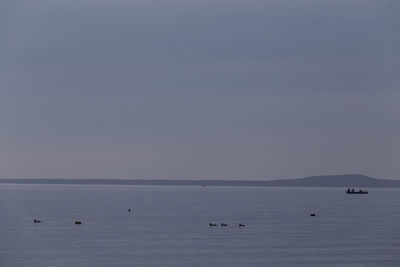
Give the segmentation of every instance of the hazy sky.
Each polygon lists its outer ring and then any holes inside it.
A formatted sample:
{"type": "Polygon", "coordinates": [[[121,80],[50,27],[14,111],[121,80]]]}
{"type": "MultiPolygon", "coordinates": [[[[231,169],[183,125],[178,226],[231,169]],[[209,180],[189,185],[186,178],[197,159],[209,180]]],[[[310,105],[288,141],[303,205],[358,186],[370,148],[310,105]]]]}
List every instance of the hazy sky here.
{"type": "Polygon", "coordinates": [[[1,0],[0,5],[0,177],[149,178],[187,178],[262,179],[285,178],[324,174],[359,173],[381,178],[400,178],[400,1],[336,0],[324,1],[286,0],[171,0],[108,0],[34,0],[1,0]]]}

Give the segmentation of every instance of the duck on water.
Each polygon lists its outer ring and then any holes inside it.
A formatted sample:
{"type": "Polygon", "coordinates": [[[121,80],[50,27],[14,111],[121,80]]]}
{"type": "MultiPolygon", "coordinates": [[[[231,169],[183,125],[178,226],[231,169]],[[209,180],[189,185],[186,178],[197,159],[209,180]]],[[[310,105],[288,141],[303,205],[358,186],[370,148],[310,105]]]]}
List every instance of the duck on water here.
{"type": "Polygon", "coordinates": [[[355,191],[353,187],[353,189],[348,188],[346,191],[346,194],[368,194],[368,191],[365,191],[360,189],[359,191],[355,191]]]}

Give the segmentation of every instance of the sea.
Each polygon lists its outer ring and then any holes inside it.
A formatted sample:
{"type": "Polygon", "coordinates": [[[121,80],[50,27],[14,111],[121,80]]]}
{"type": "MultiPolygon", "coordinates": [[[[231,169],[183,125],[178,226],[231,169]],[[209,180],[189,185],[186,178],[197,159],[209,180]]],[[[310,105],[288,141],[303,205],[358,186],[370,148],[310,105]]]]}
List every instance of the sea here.
{"type": "Polygon", "coordinates": [[[345,195],[345,188],[300,188],[278,187],[201,186],[79,185],[0,184],[0,266],[303,266],[400,266],[400,189],[368,188],[368,195],[345,195]],[[74,224],[78,220],[83,224],[74,224]],[[210,222],[218,226],[209,226],[210,222]],[[41,220],[34,224],[34,219],[41,220]]]}

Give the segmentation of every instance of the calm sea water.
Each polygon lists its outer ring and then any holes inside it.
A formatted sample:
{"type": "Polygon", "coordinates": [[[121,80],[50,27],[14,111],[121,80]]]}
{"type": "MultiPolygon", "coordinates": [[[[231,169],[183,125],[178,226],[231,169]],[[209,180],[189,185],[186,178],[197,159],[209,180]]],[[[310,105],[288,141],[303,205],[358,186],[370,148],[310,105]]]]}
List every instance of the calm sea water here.
{"type": "Polygon", "coordinates": [[[0,266],[400,266],[400,189],[369,189],[369,195],[346,195],[343,189],[313,188],[202,187],[170,186],[32,185],[4,185],[0,186],[0,266]],[[230,224],[228,227],[209,227],[209,222],[230,224]],[[34,218],[42,219],[42,223],[33,223],[34,218]],[[75,220],[81,220],[83,225],[74,225],[75,220]],[[240,230],[238,223],[247,224],[240,230]],[[310,217],[309,213],[316,213],[316,217],[310,217]]]}

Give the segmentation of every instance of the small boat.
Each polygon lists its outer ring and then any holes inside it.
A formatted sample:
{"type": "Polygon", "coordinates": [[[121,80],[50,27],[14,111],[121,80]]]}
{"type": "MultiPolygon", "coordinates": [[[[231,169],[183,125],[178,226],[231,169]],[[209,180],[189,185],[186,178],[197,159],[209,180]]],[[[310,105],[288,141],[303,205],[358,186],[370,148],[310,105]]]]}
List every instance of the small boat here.
{"type": "Polygon", "coordinates": [[[351,189],[349,187],[346,191],[346,194],[368,194],[368,191],[361,190],[361,188],[359,191],[355,191],[354,189],[349,190],[351,189]]]}

